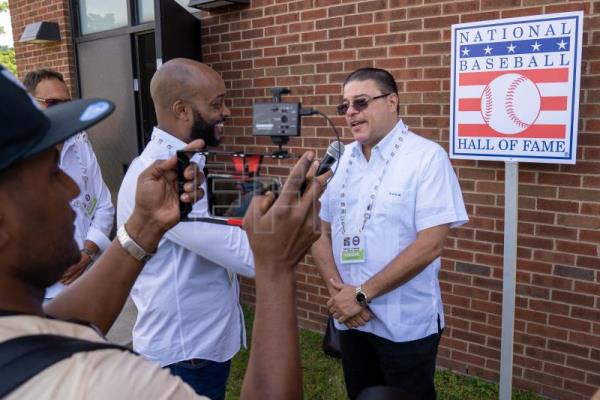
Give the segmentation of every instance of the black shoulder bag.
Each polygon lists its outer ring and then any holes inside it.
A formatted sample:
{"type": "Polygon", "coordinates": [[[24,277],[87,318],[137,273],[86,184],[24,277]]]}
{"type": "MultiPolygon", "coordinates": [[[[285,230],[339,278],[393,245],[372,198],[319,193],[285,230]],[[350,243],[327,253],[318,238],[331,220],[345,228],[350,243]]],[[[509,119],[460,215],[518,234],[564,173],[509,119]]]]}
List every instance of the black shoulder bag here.
{"type": "Polygon", "coordinates": [[[0,398],[3,398],[40,372],[56,363],[69,357],[78,352],[86,352],[105,349],[114,349],[132,352],[129,348],[104,342],[96,342],[58,335],[42,334],[44,335],[34,335],[22,336],[0,343],[0,391],[0,398]]]}

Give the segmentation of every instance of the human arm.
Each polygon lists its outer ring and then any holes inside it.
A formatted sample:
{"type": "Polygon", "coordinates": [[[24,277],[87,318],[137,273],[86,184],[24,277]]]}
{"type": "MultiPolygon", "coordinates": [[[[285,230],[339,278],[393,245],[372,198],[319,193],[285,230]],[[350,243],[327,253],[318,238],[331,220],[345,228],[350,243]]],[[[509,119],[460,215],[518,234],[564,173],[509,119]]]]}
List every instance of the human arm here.
{"type": "MultiPolygon", "coordinates": [[[[432,262],[441,255],[447,234],[450,228],[450,224],[444,224],[425,229],[417,233],[417,239],[383,268],[383,269],[361,285],[362,289],[367,295],[370,300],[382,295],[400,286],[421,272],[432,262]]],[[[348,285],[333,280],[332,285],[340,292],[328,301],[328,307],[331,313],[342,323],[362,311],[363,307],[356,300],[356,286],[348,285]]]]}
{"type": "MultiPolygon", "coordinates": [[[[104,332],[108,330],[120,312],[132,286],[143,267],[142,263],[135,259],[124,250],[116,239],[90,270],[51,301],[44,305],[45,312],[50,316],[61,319],[79,319],[93,323],[104,332]]],[[[146,169],[138,178],[135,209],[125,224],[126,230],[135,242],[148,252],[152,253],[156,250],[159,241],[165,232],[179,221],[179,200],[176,185],[176,156],[168,160],[156,162],[146,169]]],[[[185,172],[185,177],[189,182],[184,186],[185,192],[182,196],[182,200],[193,203],[204,194],[197,187],[197,179],[201,174],[193,163],[185,172]]],[[[203,141],[194,141],[187,146],[203,146],[203,141]]]]}
{"type": "MultiPolygon", "coordinates": [[[[321,220],[321,236],[313,245],[311,249],[313,258],[316,266],[327,287],[329,293],[330,299],[337,295],[340,290],[334,283],[342,284],[343,281],[336,266],[332,251],[331,226],[328,222],[321,220]]],[[[345,319],[343,323],[349,328],[355,328],[365,324],[374,316],[368,308],[362,308],[361,311],[352,317],[345,319]]]]}
{"type": "Polygon", "coordinates": [[[314,174],[318,165],[314,161],[314,153],[306,153],[295,166],[285,184],[281,195],[275,201],[272,194],[265,196],[257,196],[252,202],[244,220],[244,228],[248,233],[256,264],[256,309],[250,357],[243,384],[241,399],[302,399],[302,381],[295,302],[295,279],[294,268],[319,236],[318,199],[329,173],[313,179],[300,199],[298,199],[299,189],[310,167],[309,177],[314,174]]]}
{"type": "Polygon", "coordinates": [[[93,198],[86,211],[91,219],[91,224],[86,234],[84,248],[94,257],[105,250],[110,243],[109,237],[113,227],[115,210],[111,199],[111,195],[109,190],[103,179],[100,167],[95,154],[86,134],[82,133],[82,139],[78,148],[81,153],[80,156],[85,163],[89,178],[87,183],[92,189],[91,194],[93,198]]]}

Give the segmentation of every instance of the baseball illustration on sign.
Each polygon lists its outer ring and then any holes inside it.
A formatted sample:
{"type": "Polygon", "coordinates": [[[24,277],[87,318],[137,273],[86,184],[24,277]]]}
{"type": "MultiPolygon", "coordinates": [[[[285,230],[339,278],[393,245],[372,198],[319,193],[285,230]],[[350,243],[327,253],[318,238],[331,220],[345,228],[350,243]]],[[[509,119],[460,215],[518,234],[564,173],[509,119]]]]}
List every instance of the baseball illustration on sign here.
{"type": "Polygon", "coordinates": [[[576,154],[582,29],[583,12],[574,12],[455,25],[452,28],[452,58],[450,152],[452,158],[564,163],[574,163],[576,154]]]}
{"type": "Polygon", "coordinates": [[[494,130],[503,134],[512,134],[521,133],[535,123],[540,113],[540,95],[539,90],[535,83],[528,78],[522,75],[514,73],[508,73],[497,77],[486,86],[481,97],[481,113],[486,124],[494,130]]]}

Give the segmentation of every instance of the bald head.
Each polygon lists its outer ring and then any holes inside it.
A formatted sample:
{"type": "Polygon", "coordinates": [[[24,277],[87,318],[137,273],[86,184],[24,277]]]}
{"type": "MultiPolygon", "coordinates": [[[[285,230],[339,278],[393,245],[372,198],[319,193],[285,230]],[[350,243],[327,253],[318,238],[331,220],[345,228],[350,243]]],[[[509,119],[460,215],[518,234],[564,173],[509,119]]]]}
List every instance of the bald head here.
{"type": "Polygon", "coordinates": [[[164,63],[153,76],[150,87],[151,95],[156,109],[161,108],[170,108],[176,100],[181,100],[190,101],[199,96],[208,100],[213,96],[220,94],[224,94],[225,89],[223,81],[217,72],[205,64],[193,60],[181,58],[177,58],[164,63]]]}
{"type": "Polygon", "coordinates": [[[208,146],[216,146],[219,142],[223,127],[223,123],[230,114],[224,100],[226,91],[224,82],[218,73],[208,66],[194,60],[179,58],[168,61],[159,68],[152,79],[150,88],[159,128],[187,143],[196,138],[202,138],[208,146]]]}

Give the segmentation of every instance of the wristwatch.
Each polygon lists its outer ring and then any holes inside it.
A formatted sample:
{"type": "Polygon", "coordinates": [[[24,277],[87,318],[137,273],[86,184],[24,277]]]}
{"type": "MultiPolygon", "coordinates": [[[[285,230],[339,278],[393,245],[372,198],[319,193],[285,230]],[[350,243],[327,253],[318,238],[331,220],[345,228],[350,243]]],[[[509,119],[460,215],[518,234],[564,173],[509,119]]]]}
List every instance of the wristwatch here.
{"type": "Polygon", "coordinates": [[[97,253],[95,253],[88,249],[84,247],[79,251],[82,252],[87,255],[90,259],[91,261],[95,261],[97,253]]]}
{"type": "Polygon", "coordinates": [[[117,230],[117,237],[119,242],[123,248],[125,250],[133,257],[140,262],[144,263],[151,259],[151,257],[155,255],[155,253],[148,253],[138,244],[131,238],[125,228],[124,224],[117,230]]]}
{"type": "Polygon", "coordinates": [[[363,291],[362,286],[358,286],[355,291],[356,295],[356,300],[361,306],[366,307],[370,302],[370,300],[365,292],[363,291]]]}

